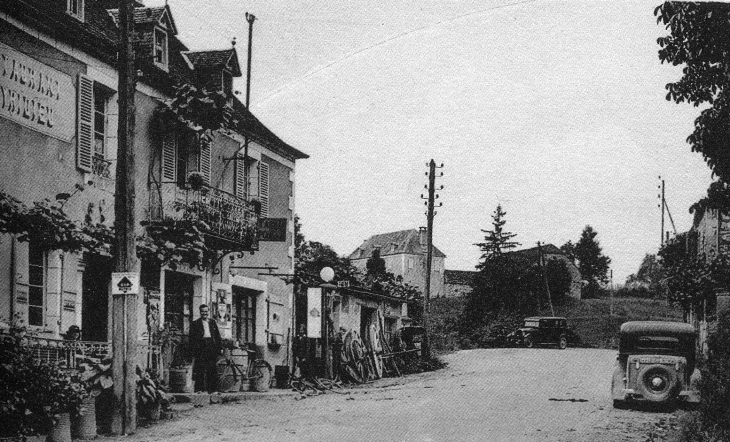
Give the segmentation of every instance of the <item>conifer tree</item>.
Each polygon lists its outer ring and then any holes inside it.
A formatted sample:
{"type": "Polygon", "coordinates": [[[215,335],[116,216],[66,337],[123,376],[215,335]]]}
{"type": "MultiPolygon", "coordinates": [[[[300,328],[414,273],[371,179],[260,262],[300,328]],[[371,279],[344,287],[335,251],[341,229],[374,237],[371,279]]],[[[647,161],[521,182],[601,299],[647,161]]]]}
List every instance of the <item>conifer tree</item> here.
{"type": "Polygon", "coordinates": [[[479,270],[483,270],[487,266],[489,261],[501,256],[505,252],[515,248],[520,244],[512,239],[517,235],[504,230],[506,212],[502,208],[500,203],[492,215],[492,220],[493,230],[481,230],[485,234],[484,242],[475,244],[482,252],[480,259],[480,263],[475,267],[479,270]]]}

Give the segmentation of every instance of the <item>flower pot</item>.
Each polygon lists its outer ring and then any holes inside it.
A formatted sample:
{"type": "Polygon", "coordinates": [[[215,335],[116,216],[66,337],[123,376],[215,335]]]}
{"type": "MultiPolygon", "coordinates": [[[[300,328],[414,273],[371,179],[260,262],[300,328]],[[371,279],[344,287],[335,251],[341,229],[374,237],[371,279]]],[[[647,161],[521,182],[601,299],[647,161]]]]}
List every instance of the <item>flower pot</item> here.
{"type": "Polygon", "coordinates": [[[72,442],[71,433],[71,422],[70,413],[63,413],[59,415],[59,419],[51,429],[49,433],[47,438],[48,442],[72,442]]]}
{"type": "Polygon", "coordinates": [[[95,397],[87,397],[82,403],[78,415],[74,416],[71,422],[71,431],[73,438],[86,440],[95,438],[97,434],[96,413],[96,404],[95,397]]]}
{"type": "Polygon", "coordinates": [[[180,393],[192,393],[194,389],[193,384],[193,370],[192,365],[176,368],[171,368],[169,371],[169,386],[171,392],[180,393]]]}

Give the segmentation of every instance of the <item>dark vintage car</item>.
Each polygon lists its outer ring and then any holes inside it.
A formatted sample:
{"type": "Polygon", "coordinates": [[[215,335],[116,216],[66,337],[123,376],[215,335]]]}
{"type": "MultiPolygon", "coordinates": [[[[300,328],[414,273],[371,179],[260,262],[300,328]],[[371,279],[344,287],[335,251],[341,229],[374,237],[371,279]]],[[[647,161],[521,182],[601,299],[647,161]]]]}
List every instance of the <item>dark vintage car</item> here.
{"type": "Polygon", "coordinates": [[[532,348],[537,345],[555,345],[561,349],[567,348],[569,344],[575,344],[579,343],[579,338],[567,325],[567,320],[563,317],[529,317],[524,319],[522,326],[513,332],[507,335],[506,340],[509,345],[524,346],[528,348],[532,348]]]}
{"type": "Polygon", "coordinates": [[[640,402],[662,405],[672,405],[678,402],[698,403],[700,399],[697,387],[701,374],[696,367],[696,331],[691,325],[679,322],[633,321],[622,324],[620,329],[619,352],[612,379],[612,389],[613,407],[624,408],[640,402]]]}

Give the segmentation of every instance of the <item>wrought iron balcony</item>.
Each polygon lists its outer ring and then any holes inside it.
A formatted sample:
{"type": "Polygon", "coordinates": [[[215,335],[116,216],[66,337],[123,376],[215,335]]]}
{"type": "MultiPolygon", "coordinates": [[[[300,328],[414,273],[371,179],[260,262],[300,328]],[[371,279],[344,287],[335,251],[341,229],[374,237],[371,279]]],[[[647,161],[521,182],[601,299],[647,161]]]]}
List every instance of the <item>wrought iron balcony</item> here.
{"type": "Polygon", "coordinates": [[[192,221],[198,223],[198,227],[206,236],[206,240],[210,247],[220,250],[251,251],[258,250],[258,210],[254,202],[249,201],[214,187],[203,185],[194,187],[182,186],[175,182],[165,182],[153,187],[150,193],[150,224],[183,221],[192,221]]]}

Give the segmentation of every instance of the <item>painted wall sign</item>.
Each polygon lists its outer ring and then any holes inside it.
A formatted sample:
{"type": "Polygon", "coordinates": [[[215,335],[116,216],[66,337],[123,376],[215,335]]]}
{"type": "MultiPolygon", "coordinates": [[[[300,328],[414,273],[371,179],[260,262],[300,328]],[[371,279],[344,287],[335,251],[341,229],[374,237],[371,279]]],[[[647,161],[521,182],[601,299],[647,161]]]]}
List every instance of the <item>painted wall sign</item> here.
{"type": "Polygon", "coordinates": [[[43,64],[3,44],[0,44],[0,116],[4,117],[47,135],[69,142],[75,134],[76,108],[76,89],[72,77],[43,64]]]}
{"type": "Polygon", "coordinates": [[[66,311],[73,312],[76,310],[76,306],[75,301],[71,300],[64,300],[63,305],[63,310],[66,311]]]}

